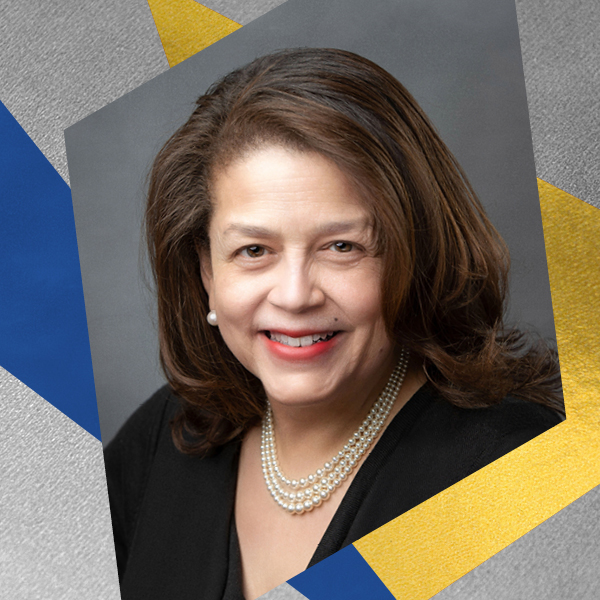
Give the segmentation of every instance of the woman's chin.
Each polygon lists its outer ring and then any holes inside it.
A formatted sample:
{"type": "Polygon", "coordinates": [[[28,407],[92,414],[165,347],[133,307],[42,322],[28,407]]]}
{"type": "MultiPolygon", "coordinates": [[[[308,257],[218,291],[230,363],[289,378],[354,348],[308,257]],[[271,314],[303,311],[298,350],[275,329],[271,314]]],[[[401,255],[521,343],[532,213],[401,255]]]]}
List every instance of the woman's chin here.
{"type": "Polygon", "coordinates": [[[327,402],[331,395],[325,392],[321,386],[310,385],[296,386],[290,386],[278,385],[276,386],[265,386],[266,393],[272,405],[277,405],[289,407],[307,407],[316,405],[327,402]]]}

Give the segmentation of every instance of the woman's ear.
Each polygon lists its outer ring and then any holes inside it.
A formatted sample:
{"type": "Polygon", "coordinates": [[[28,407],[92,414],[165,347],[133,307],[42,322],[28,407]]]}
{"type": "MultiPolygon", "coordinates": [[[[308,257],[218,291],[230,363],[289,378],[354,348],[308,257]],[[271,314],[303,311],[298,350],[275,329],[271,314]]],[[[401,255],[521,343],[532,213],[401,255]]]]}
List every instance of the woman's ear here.
{"type": "Polygon", "coordinates": [[[202,283],[210,299],[212,295],[213,277],[212,267],[209,249],[196,246],[199,258],[202,283]]]}

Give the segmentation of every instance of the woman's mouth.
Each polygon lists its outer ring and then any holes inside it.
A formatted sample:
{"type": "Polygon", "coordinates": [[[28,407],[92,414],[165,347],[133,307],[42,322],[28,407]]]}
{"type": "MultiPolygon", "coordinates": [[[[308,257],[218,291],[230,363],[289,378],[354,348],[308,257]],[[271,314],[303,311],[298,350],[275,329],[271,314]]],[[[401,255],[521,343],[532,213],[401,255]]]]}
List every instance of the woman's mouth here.
{"type": "Polygon", "coordinates": [[[333,331],[316,333],[295,337],[278,332],[264,331],[265,335],[270,339],[283,345],[293,347],[307,347],[316,344],[329,341],[331,339],[339,332],[333,331]]]}
{"type": "Polygon", "coordinates": [[[264,330],[262,339],[265,341],[266,347],[271,354],[278,359],[295,362],[300,361],[308,361],[324,355],[331,351],[338,343],[340,331],[335,331],[313,332],[308,331],[294,332],[294,336],[289,334],[293,332],[284,333],[280,331],[276,331],[264,330]]]}

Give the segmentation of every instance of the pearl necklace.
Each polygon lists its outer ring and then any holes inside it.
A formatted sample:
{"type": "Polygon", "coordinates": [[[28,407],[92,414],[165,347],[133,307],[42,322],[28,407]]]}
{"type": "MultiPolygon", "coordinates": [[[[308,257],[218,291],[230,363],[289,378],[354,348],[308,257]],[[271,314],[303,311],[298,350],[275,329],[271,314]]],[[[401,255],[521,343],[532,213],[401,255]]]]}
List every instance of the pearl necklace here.
{"type": "Polygon", "coordinates": [[[317,507],[330,498],[331,494],[345,481],[377,438],[391,410],[404,379],[408,363],[408,352],[404,350],[383,391],[372,407],[369,413],[361,425],[340,451],[314,473],[298,480],[291,480],[283,474],[278,464],[271,406],[267,404],[267,410],[262,422],[261,455],[262,470],[268,490],[275,502],[290,514],[302,514],[317,507]]]}

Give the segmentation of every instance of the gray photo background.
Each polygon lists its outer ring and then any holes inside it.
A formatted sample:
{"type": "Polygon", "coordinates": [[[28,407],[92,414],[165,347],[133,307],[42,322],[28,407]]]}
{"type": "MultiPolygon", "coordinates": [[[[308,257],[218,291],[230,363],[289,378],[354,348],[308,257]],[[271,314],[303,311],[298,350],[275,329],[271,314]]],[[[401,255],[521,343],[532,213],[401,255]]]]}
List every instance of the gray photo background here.
{"type": "Polygon", "coordinates": [[[143,274],[140,234],[144,200],[145,179],[153,159],[164,141],[189,117],[197,97],[218,78],[255,57],[283,47],[328,46],[348,49],[375,61],[396,76],[416,97],[464,168],[492,220],[510,246],[512,261],[510,321],[535,329],[547,338],[554,338],[552,310],[515,7],[512,0],[404,0],[401,4],[395,0],[290,0],[252,23],[67,129],[65,135],[100,420],[103,442],[108,442],[129,414],[164,382],[158,364],[153,295],[143,274]]]}
{"type": "MultiPolygon", "coordinates": [[[[0,498],[0,588],[4,596],[16,599],[67,599],[91,598],[118,600],[119,595],[103,469],[101,444],[5,371],[0,369],[0,471],[3,475],[0,498]]],[[[62,129],[169,68],[146,0],[51,3],[35,0],[26,4],[0,1],[0,48],[2,52],[0,98],[64,178],[68,179],[62,129]]],[[[592,0],[516,0],[537,173],[540,178],[600,208],[600,138],[598,130],[598,91],[600,84],[600,49],[596,41],[600,25],[600,5],[592,0]]],[[[599,486],[436,596],[444,600],[531,599],[594,599],[600,597],[600,490],[599,486]]],[[[281,2],[274,0],[215,0],[204,4],[243,24],[281,2]]],[[[290,600],[302,597],[286,585],[264,597],[290,600]]]]}

